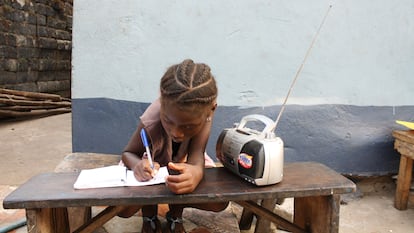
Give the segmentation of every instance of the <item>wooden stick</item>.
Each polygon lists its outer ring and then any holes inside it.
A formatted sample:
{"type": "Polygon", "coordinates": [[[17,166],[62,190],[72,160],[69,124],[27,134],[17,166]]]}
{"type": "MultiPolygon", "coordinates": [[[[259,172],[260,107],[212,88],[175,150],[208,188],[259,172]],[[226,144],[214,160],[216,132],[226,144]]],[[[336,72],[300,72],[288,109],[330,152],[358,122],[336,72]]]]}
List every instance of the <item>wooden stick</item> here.
{"type": "Polygon", "coordinates": [[[39,101],[21,100],[17,100],[0,98],[0,103],[11,105],[21,105],[28,106],[32,105],[37,106],[53,106],[70,107],[72,103],[68,102],[60,101],[61,102],[45,101],[39,101]]]}
{"type": "Polygon", "coordinates": [[[0,106],[0,110],[4,110],[19,111],[25,111],[38,110],[42,109],[46,110],[49,109],[62,108],[59,106],[25,106],[10,106],[6,105],[8,106],[0,106]]]}
{"type": "Polygon", "coordinates": [[[14,95],[21,96],[38,99],[50,99],[56,101],[61,101],[62,99],[62,97],[58,95],[54,94],[43,93],[31,92],[22,91],[12,90],[8,89],[0,88],[0,93],[5,94],[9,94],[14,95]]]}
{"type": "Polygon", "coordinates": [[[0,98],[7,99],[12,99],[25,100],[29,100],[27,99],[31,100],[28,98],[23,96],[19,96],[6,94],[1,94],[0,92],[0,98]]]}
{"type": "Polygon", "coordinates": [[[28,112],[13,111],[7,110],[1,110],[0,108],[0,118],[13,117],[23,117],[42,116],[46,116],[58,114],[67,113],[71,112],[71,109],[69,108],[63,108],[65,109],[59,108],[61,109],[42,110],[36,110],[28,112]]]}

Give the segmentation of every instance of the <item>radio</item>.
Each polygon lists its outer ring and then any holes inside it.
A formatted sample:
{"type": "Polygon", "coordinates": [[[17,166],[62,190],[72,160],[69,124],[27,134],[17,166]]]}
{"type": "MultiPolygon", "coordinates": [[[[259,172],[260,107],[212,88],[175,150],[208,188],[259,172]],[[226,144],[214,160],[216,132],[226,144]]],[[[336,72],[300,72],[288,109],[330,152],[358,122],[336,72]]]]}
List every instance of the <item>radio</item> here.
{"type": "Polygon", "coordinates": [[[224,129],[219,136],[216,145],[216,153],[217,157],[224,166],[247,181],[259,186],[274,184],[280,182],[283,177],[284,151],[284,147],[282,139],[276,136],[273,130],[274,122],[269,118],[263,115],[254,114],[243,117],[240,122],[233,128],[224,129]],[[246,124],[252,121],[259,121],[265,124],[264,130],[260,131],[253,129],[247,128],[246,124]]]}

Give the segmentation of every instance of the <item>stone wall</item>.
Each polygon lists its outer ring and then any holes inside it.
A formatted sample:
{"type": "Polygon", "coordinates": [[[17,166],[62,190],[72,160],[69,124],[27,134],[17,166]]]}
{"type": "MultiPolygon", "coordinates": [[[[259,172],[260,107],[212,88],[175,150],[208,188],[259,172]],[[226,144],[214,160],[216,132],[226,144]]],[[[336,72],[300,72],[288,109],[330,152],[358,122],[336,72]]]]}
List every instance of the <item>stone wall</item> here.
{"type": "Polygon", "coordinates": [[[18,90],[58,94],[65,97],[71,97],[71,64],[72,12],[73,0],[0,0],[0,87],[18,90]]]}

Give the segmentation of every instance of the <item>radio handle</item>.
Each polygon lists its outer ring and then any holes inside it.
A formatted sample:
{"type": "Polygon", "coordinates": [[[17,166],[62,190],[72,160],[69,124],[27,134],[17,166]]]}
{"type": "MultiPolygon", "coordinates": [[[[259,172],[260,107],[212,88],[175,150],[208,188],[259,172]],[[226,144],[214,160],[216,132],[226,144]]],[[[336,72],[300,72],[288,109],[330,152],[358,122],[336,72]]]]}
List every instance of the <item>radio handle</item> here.
{"type": "Polygon", "coordinates": [[[256,121],[260,121],[265,124],[265,128],[263,129],[262,133],[271,133],[274,127],[275,122],[271,119],[266,116],[258,114],[252,114],[243,117],[240,122],[237,126],[237,129],[242,129],[248,123],[246,122],[256,121]]]}

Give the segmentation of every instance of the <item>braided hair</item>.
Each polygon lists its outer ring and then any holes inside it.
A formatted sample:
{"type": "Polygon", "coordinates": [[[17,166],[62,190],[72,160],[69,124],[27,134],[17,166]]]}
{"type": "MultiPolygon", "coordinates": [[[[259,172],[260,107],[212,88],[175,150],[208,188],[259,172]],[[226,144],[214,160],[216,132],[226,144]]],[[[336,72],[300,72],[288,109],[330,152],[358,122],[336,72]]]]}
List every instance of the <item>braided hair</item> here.
{"type": "Polygon", "coordinates": [[[215,101],[218,92],[215,79],[211,73],[208,65],[201,63],[194,63],[192,60],[188,59],[180,63],[169,67],[161,80],[160,85],[161,99],[175,102],[181,106],[208,105],[215,101]]]}

